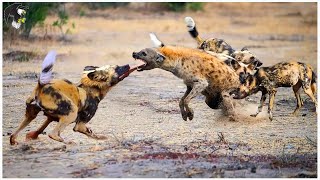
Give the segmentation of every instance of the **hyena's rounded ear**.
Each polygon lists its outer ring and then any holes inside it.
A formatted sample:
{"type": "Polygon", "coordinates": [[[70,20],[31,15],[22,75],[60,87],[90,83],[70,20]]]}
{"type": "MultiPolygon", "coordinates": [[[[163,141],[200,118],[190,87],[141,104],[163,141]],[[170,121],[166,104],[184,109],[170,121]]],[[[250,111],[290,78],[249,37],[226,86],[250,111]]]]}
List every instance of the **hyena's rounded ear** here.
{"type": "Polygon", "coordinates": [[[162,63],[165,59],[165,57],[161,54],[158,53],[156,59],[157,64],[158,63],[162,63]]]}
{"type": "Polygon", "coordinates": [[[243,51],[249,51],[247,47],[244,47],[240,50],[243,51]]]}
{"type": "Polygon", "coordinates": [[[104,71],[94,71],[89,73],[88,72],[87,76],[90,80],[97,81],[106,81],[108,77],[108,75],[107,77],[104,71]]]}

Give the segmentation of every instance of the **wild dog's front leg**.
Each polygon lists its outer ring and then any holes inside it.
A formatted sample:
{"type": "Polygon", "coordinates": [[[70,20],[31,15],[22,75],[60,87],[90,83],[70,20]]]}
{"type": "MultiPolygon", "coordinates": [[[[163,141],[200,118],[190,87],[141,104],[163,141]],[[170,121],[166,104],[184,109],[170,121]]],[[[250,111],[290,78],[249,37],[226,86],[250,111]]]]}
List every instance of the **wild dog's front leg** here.
{"type": "Polygon", "coordinates": [[[194,115],[193,110],[189,107],[189,103],[191,100],[191,99],[195,97],[207,88],[208,84],[209,83],[205,80],[199,80],[195,82],[194,82],[192,90],[190,92],[184,100],[184,105],[186,110],[187,116],[188,118],[189,116],[189,120],[192,120],[194,115]]]}
{"type": "Polygon", "coordinates": [[[274,89],[270,92],[269,93],[269,106],[268,108],[269,118],[272,122],[273,118],[272,112],[274,103],[275,96],[277,91],[274,89]]]}
{"type": "Polygon", "coordinates": [[[192,88],[189,86],[187,86],[187,89],[184,95],[181,99],[179,103],[180,110],[183,120],[187,121],[187,116],[188,118],[187,113],[185,109],[185,106],[184,101],[188,94],[191,92],[192,88]]]}
{"type": "Polygon", "coordinates": [[[267,92],[268,91],[264,90],[263,89],[262,94],[260,101],[260,104],[259,104],[257,112],[255,114],[251,114],[250,116],[255,117],[261,112],[265,102],[267,96],[267,92]]]}
{"type": "Polygon", "coordinates": [[[103,135],[99,135],[94,133],[93,132],[91,129],[86,126],[84,122],[78,121],[73,129],[74,131],[82,133],[88,136],[89,137],[99,140],[103,140],[108,138],[107,137],[103,135]]]}

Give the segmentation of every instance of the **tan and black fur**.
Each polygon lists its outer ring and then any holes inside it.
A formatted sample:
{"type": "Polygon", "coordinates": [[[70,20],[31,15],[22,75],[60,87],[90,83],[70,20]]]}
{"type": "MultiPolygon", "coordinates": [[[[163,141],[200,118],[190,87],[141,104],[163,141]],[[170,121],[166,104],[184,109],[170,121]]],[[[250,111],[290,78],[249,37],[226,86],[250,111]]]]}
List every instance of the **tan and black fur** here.
{"type": "Polygon", "coordinates": [[[269,95],[269,108],[268,106],[269,119],[272,120],[273,118],[272,111],[275,97],[278,87],[292,87],[296,98],[297,104],[296,108],[292,114],[296,116],[303,103],[301,99],[299,91],[301,87],[304,91],[311,99],[315,104],[317,109],[317,102],[315,97],[316,89],[316,75],[310,66],[304,63],[292,61],[290,62],[282,62],[270,67],[262,67],[253,75],[249,75],[237,91],[233,92],[236,96],[233,98],[239,99],[244,98],[247,96],[261,91],[262,95],[258,109],[258,111],[251,116],[257,116],[262,110],[267,95],[269,95]]]}
{"type": "Polygon", "coordinates": [[[181,99],[179,104],[183,120],[193,120],[193,110],[188,106],[191,99],[202,93],[202,94],[206,96],[206,102],[209,107],[216,108],[218,103],[216,95],[220,93],[221,95],[223,106],[228,108],[226,110],[231,119],[234,119],[234,109],[232,99],[229,95],[229,92],[239,87],[240,83],[239,77],[235,72],[235,71],[217,58],[206,53],[198,49],[187,48],[183,47],[165,46],[162,42],[155,38],[154,39],[156,48],[148,48],[144,49],[139,52],[133,52],[133,58],[142,60],[147,64],[137,70],[140,71],[158,68],[171,72],[176,76],[182,79],[187,86],[187,90],[181,99]]]}
{"type": "Polygon", "coordinates": [[[85,67],[79,85],[74,84],[66,79],[52,79],[52,70],[55,57],[55,53],[50,51],[43,63],[43,66],[38,83],[33,92],[26,102],[26,107],[25,116],[19,127],[10,137],[10,145],[17,144],[16,139],[18,133],[22,130],[35,118],[41,110],[47,118],[42,125],[35,131],[29,132],[26,137],[28,139],[36,139],[52,121],[57,121],[58,123],[51,133],[49,133],[49,137],[57,141],[64,142],[60,135],[63,130],[71,123],[75,122],[76,124],[73,130],[84,134],[95,139],[105,139],[106,137],[102,135],[98,135],[92,132],[86,125],[92,118],[95,114],[99,103],[110,89],[128,75],[130,70],[129,65],[121,66],[109,66],[109,65],[101,67],[89,66],[85,67]]]}

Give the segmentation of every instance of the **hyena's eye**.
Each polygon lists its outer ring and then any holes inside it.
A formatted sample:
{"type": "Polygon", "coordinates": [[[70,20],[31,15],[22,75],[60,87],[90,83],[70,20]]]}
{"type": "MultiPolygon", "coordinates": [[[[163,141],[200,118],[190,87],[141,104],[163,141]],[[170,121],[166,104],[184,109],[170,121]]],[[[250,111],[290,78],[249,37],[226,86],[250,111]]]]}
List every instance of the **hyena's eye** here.
{"type": "Polygon", "coordinates": [[[142,52],[142,55],[144,56],[148,55],[144,52],[142,52]]]}

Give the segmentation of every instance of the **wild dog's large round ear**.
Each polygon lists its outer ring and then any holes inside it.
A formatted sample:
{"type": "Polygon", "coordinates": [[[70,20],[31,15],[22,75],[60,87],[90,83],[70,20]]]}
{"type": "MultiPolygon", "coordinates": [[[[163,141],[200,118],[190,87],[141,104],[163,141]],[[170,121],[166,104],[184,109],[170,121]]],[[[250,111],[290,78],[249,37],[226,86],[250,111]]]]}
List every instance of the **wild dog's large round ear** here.
{"type": "Polygon", "coordinates": [[[243,51],[249,51],[247,47],[244,47],[240,50],[243,51]]]}
{"type": "Polygon", "coordinates": [[[83,71],[91,71],[97,69],[95,68],[100,68],[97,66],[86,66],[83,71]]]}
{"type": "Polygon", "coordinates": [[[236,70],[240,68],[241,67],[240,63],[236,60],[233,59],[229,61],[231,61],[231,66],[236,70]]]}
{"type": "Polygon", "coordinates": [[[105,71],[101,71],[97,70],[99,71],[94,71],[87,74],[87,77],[92,80],[95,81],[106,81],[108,77],[107,75],[106,77],[106,73],[105,71]]]}
{"type": "Polygon", "coordinates": [[[262,66],[263,63],[258,59],[256,57],[256,61],[254,62],[257,68],[258,67],[262,66]]]}

